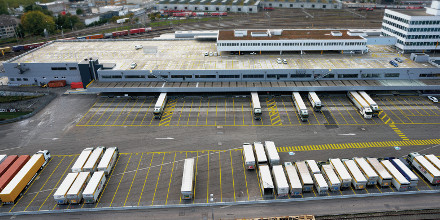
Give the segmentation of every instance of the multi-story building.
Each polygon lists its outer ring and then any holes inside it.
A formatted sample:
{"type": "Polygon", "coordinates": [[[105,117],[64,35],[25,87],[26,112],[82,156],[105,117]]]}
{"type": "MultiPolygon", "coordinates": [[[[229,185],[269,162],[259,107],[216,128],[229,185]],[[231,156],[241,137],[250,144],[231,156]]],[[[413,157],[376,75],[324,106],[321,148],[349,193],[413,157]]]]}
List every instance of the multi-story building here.
{"type": "Polygon", "coordinates": [[[15,37],[15,27],[17,26],[17,22],[15,21],[13,17],[6,15],[0,15],[0,39],[3,38],[15,37]]]}
{"type": "Polygon", "coordinates": [[[382,35],[387,36],[392,36],[397,38],[396,47],[405,53],[412,52],[427,52],[440,49],[439,40],[440,42],[440,1],[433,1],[430,8],[422,9],[424,10],[392,10],[386,9],[385,12],[382,25],[382,35]]]}
{"type": "Polygon", "coordinates": [[[97,6],[116,5],[123,5],[127,4],[127,1],[125,0],[92,0],[92,3],[96,5],[97,6]]]}
{"type": "Polygon", "coordinates": [[[43,8],[53,12],[55,14],[62,13],[60,12],[65,11],[65,5],[63,1],[54,1],[56,2],[44,3],[38,3],[37,5],[43,8]]]}

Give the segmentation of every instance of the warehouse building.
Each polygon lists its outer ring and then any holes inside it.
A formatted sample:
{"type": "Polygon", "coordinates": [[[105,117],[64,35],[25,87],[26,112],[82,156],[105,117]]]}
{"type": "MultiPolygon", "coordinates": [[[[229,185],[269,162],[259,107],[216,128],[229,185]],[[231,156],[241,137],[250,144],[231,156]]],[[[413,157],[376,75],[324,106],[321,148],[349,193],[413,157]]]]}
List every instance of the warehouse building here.
{"type": "Polygon", "coordinates": [[[430,8],[428,8],[421,10],[394,10],[386,9],[382,25],[382,34],[385,36],[391,36],[397,38],[397,42],[395,46],[405,53],[414,52],[427,52],[440,49],[439,41],[440,41],[440,1],[433,1],[430,8]]]}
{"type": "Polygon", "coordinates": [[[238,30],[220,31],[217,40],[217,51],[255,51],[259,52],[268,51],[280,51],[281,54],[284,51],[299,51],[303,53],[306,51],[338,51],[354,53],[356,52],[363,53],[368,51],[366,39],[356,33],[353,34],[347,30],[285,30],[280,29],[276,30],[238,30]]]}
{"type": "Polygon", "coordinates": [[[160,0],[157,5],[157,10],[177,10],[200,11],[207,11],[230,12],[238,12],[253,13],[257,13],[260,6],[260,1],[256,0],[160,0]]]}
{"type": "Polygon", "coordinates": [[[342,2],[338,0],[314,0],[310,1],[302,0],[290,0],[286,1],[262,1],[261,3],[262,7],[267,8],[295,8],[314,9],[341,9],[342,7],[342,2]]]}

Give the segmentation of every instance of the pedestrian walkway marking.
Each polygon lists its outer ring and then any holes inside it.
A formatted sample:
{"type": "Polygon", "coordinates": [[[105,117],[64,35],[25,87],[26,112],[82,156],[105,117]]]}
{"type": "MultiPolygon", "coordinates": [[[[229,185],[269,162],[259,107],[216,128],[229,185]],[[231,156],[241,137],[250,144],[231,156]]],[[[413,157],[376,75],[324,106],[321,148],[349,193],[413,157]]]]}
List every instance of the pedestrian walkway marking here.
{"type": "Polygon", "coordinates": [[[178,100],[176,98],[175,100],[169,101],[167,104],[166,108],[165,108],[161,118],[161,121],[159,122],[159,126],[169,126],[171,120],[174,112],[174,110],[178,100]]]}
{"type": "Polygon", "coordinates": [[[274,125],[280,126],[284,125],[282,124],[278,109],[276,103],[275,98],[273,97],[270,99],[266,99],[266,104],[269,111],[270,121],[271,119],[271,125],[274,125]]]}
{"type": "Polygon", "coordinates": [[[345,143],[337,144],[331,144],[313,145],[299,146],[281,147],[277,147],[278,152],[306,151],[324,150],[341,149],[352,149],[363,148],[384,147],[407,146],[435,145],[440,144],[440,139],[415,140],[411,140],[407,139],[408,140],[397,141],[393,141],[371,142],[345,143]]]}

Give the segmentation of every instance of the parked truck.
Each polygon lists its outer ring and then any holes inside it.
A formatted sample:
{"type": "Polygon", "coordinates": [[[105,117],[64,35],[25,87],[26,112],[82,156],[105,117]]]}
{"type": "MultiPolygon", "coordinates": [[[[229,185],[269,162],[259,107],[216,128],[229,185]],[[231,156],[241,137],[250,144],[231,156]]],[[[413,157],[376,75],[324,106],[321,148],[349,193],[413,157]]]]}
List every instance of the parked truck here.
{"type": "Polygon", "coordinates": [[[290,189],[289,189],[291,197],[292,196],[301,196],[302,194],[302,186],[301,181],[296,170],[295,166],[292,165],[291,162],[285,162],[284,164],[286,176],[287,176],[287,181],[288,179],[290,189]]]}
{"type": "Polygon", "coordinates": [[[104,171],[105,173],[105,175],[109,175],[114,166],[115,162],[116,163],[119,153],[118,148],[116,147],[109,147],[105,152],[101,160],[98,165],[97,170],[100,171],[104,171]]]}
{"type": "Polygon", "coordinates": [[[358,93],[366,102],[370,107],[372,111],[372,117],[378,117],[380,112],[379,106],[377,104],[365,91],[359,91],[358,93]]]}
{"type": "Polygon", "coordinates": [[[316,93],[317,92],[309,92],[308,94],[308,98],[312,106],[314,111],[319,112],[320,112],[322,108],[322,104],[319,98],[316,93]]]}
{"type": "Polygon", "coordinates": [[[2,190],[0,194],[0,198],[4,204],[14,204],[16,200],[22,192],[35,178],[42,169],[49,161],[51,157],[49,150],[40,150],[29,159],[29,160],[22,168],[6,187],[2,190]]]}
{"type": "Polygon", "coordinates": [[[366,119],[371,119],[373,114],[371,109],[370,107],[362,97],[355,91],[349,91],[347,94],[347,95],[351,101],[358,109],[360,114],[366,119]]]}
{"type": "Polygon", "coordinates": [[[86,187],[83,192],[83,198],[85,203],[95,203],[97,200],[102,190],[105,183],[106,179],[104,171],[97,171],[99,172],[94,172],[94,173],[86,187]]]}
{"type": "Polygon", "coordinates": [[[273,179],[275,186],[276,190],[277,198],[283,198],[288,197],[289,193],[289,187],[282,165],[276,165],[272,166],[272,173],[273,179]]]}
{"type": "Polygon", "coordinates": [[[88,172],[80,172],[78,175],[78,176],[67,193],[66,197],[71,204],[76,204],[81,203],[81,202],[83,199],[83,192],[87,184],[90,179],[90,173],[88,172]]]}
{"type": "Polygon", "coordinates": [[[327,182],[330,191],[339,191],[341,186],[341,183],[338,177],[335,172],[331,166],[332,165],[322,165],[321,167],[322,173],[327,182]]]}
{"type": "Polygon", "coordinates": [[[280,165],[280,158],[277,150],[275,145],[273,141],[265,141],[265,152],[269,161],[269,164],[271,167],[275,165],[280,165]]]}
{"type": "Polygon", "coordinates": [[[100,146],[95,148],[85,164],[84,164],[83,168],[83,172],[90,172],[92,173],[96,171],[99,163],[104,153],[106,148],[102,146],[100,146]]]}
{"type": "Polygon", "coordinates": [[[0,192],[3,191],[3,190],[21,169],[27,162],[30,158],[30,156],[28,155],[22,155],[16,159],[4,173],[1,177],[0,180],[0,192]]]}
{"type": "Polygon", "coordinates": [[[251,92],[252,105],[253,115],[255,120],[261,120],[262,113],[261,108],[260,102],[259,100],[258,93],[256,92],[251,92]]]}
{"type": "Polygon", "coordinates": [[[417,152],[413,152],[408,155],[408,159],[411,165],[416,169],[432,184],[439,184],[440,182],[440,171],[431,163],[424,157],[418,153],[417,152]]]}
{"type": "Polygon", "coordinates": [[[16,155],[11,155],[7,157],[0,165],[0,177],[3,176],[3,175],[16,160],[17,160],[18,156],[16,155]]]}
{"type": "Polygon", "coordinates": [[[72,167],[72,169],[71,167],[72,172],[82,172],[85,164],[92,153],[93,149],[94,148],[85,148],[78,157],[76,161],[72,167]]]}
{"type": "Polygon", "coordinates": [[[308,121],[308,116],[309,116],[307,108],[303,101],[303,100],[299,92],[293,92],[292,95],[292,99],[294,103],[295,107],[297,111],[298,116],[300,117],[301,121],[306,122],[308,121]]]}
{"type": "Polygon", "coordinates": [[[79,173],[77,172],[74,173],[71,173],[67,174],[67,175],[56,191],[53,196],[56,203],[60,205],[68,204],[67,193],[76,179],[79,173]]]}

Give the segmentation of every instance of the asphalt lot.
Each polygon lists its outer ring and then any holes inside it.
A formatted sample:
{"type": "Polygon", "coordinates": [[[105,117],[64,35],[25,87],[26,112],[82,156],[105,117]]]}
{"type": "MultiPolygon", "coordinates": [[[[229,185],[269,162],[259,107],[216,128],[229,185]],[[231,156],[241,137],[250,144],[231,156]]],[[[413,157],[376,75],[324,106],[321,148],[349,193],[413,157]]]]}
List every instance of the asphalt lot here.
{"type": "MultiPolygon", "coordinates": [[[[194,203],[207,203],[211,193],[216,202],[241,201],[261,199],[256,172],[244,170],[240,147],[245,142],[272,140],[276,142],[282,161],[293,161],[311,159],[322,161],[335,157],[344,158],[365,157],[403,156],[413,151],[440,155],[440,151],[436,147],[440,142],[437,135],[439,108],[426,101],[426,97],[410,96],[387,96],[376,98],[384,113],[372,120],[363,120],[345,96],[336,94],[321,97],[327,107],[327,113],[312,113],[308,123],[299,122],[293,109],[289,96],[262,96],[263,118],[261,122],[251,120],[249,97],[222,96],[214,97],[170,97],[167,109],[173,108],[168,119],[154,120],[147,104],[154,103],[154,97],[140,97],[136,99],[98,97],[93,95],[60,96],[36,116],[18,123],[1,126],[0,131],[3,154],[31,154],[40,149],[49,149],[54,157],[15,206],[8,205],[1,207],[2,211],[23,211],[59,209],[72,209],[84,207],[114,207],[139,205],[143,206],[186,203],[179,200],[183,158],[196,157],[197,173],[194,203]],[[86,146],[118,146],[121,153],[117,164],[105,187],[98,204],[86,205],[56,206],[51,195],[68,172],[76,157],[86,146]],[[268,109],[276,105],[280,124],[271,119],[268,109]],[[89,120],[101,126],[82,124],[89,120]],[[169,126],[159,126],[164,121],[169,126]],[[177,126],[183,123],[187,121],[188,125],[177,126]]],[[[357,194],[390,192],[394,189],[372,187],[361,191],[349,189],[334,194],[357,194]]],[[[415,190],[423,190],[432,187],[421,181],[415,190]]],[[[316,193],[305,193],[303,197],[314,197],[316,193]]]]}

